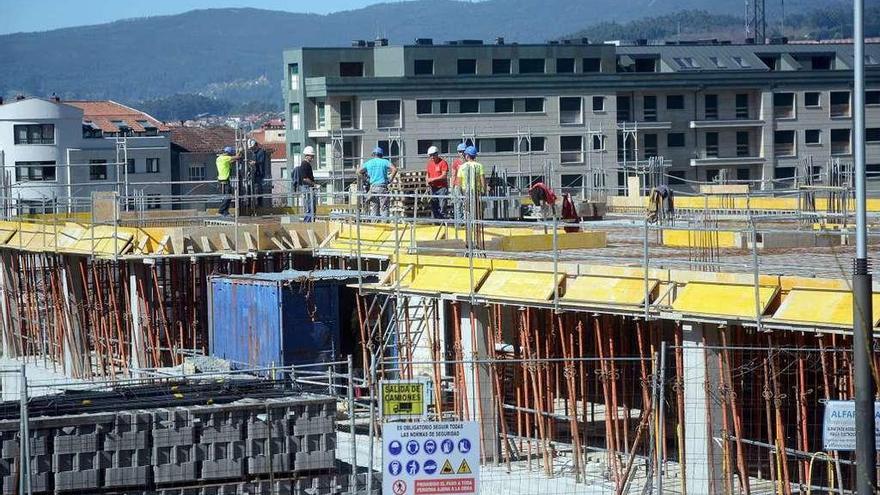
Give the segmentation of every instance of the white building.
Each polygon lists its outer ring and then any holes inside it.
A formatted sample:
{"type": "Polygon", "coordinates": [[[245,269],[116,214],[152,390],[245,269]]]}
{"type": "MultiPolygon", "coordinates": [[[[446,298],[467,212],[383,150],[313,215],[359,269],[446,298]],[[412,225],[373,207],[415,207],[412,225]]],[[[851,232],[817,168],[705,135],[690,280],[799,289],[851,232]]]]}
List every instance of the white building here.
{"type": "Polygon", "coordinates": [[[28,98],[0,104],[0,188],[4,213],[37,213],[57,211],[84,211],[89,208],[91,192],[117,190],[122,197],[143,193],[147,209],[163,207],[162,197],[171,195],[171,168],[169,131],[161,122],[142,112],[112,101],[66,101],[28,98]]]}

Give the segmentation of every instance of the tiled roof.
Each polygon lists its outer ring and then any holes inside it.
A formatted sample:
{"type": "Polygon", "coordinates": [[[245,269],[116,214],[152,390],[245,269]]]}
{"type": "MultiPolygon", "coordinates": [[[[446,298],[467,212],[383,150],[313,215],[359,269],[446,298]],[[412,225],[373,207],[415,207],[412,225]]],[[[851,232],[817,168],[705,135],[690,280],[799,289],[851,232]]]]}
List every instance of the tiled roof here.
{"type": "Polygon", "coordinates": [[[91,124],[105,132],[114,133],[119,131],[119,126],[124,125],[136,132],[145,132],[145,125],[154,127],[160,132],[165,132],[170,129],[164,124],[148,114],[111,100],[101,100],[97,101],[64,101],[64,103],[83,109],[83,122],[91,124]]]}
{"type": "Polygon", "coordinates": [[[221,150],[225,147],[235,145],[235,132],[232,128],[224,126],[216,127],[177,127],[171,128],[171,139],[172,145],[176,146],[185,151],[194,152],[215,153],[221,150]]]}

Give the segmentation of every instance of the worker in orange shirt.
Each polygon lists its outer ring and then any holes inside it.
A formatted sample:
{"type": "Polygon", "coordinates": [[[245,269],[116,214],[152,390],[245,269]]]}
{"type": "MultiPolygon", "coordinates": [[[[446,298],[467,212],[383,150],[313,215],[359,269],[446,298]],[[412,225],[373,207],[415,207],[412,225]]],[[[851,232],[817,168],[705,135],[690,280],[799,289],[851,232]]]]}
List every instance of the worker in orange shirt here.
{"type": "Polygon", "coordinates": [[[433,218],[437,219],[441,219],[445,218],[446,203],[446,197],[449,193],[448,173],[449,169],[448,163],[439,155],[439,149],[435,146],[430,146],[427,151],[428,155],[428,160],[426,166],[427,176],[426,180],[432,194],[431,205],[433,218]]]}

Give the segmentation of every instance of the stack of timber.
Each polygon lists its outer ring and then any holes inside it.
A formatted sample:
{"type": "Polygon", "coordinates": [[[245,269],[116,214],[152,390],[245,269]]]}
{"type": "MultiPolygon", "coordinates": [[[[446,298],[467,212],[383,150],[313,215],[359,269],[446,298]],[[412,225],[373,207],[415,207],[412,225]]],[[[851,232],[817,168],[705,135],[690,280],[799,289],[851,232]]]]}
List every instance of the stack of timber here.
{"type": "Polygon", "coordinates": [[[401,195],[392,198],[391,205],[391,214],[398,216],[421,216],[426,216],[430,215],[429,195],[430,191],[426,183],[426,171],[399,171],[389,187],[389,193],[401,195]],[[415,206],[416,212],[412,211],[415,206]]]}

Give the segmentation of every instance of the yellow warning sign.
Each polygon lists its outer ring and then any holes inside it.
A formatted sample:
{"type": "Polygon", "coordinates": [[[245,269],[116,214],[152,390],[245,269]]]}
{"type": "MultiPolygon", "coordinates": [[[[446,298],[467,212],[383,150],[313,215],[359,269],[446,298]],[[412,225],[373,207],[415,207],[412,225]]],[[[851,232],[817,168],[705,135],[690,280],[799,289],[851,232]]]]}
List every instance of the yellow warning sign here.
{"type": "Polygon", "coordinates": [[[457,474],[471,474],[472,472],[466,460],[462,460],[462,461],[458,469],[457,474]]]}
{"type": "Polygon", "coordinates": [[[447,459],[444,463],[441,469],[440,474],[455,474],[455,472],[449,460],[447,459]]]}
{"type": "Polygon", "coordinates": [[[425,383],[417,381],[399,381],[385,381],[381,382],[382,413],[384,417],[420,417],[424,415],[426,411],[425,404],[425,383]]]}

